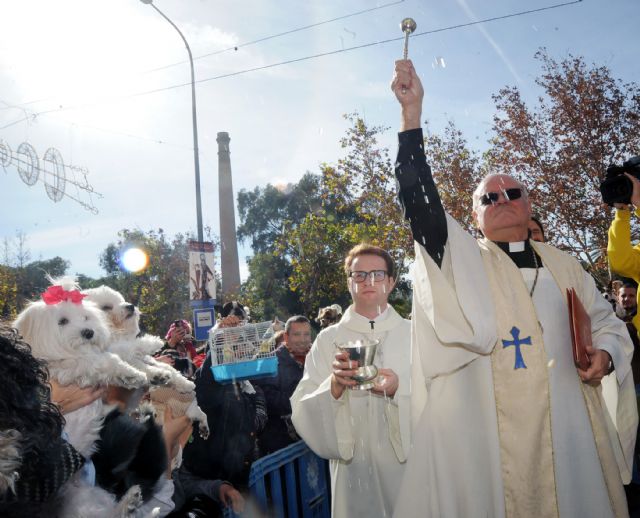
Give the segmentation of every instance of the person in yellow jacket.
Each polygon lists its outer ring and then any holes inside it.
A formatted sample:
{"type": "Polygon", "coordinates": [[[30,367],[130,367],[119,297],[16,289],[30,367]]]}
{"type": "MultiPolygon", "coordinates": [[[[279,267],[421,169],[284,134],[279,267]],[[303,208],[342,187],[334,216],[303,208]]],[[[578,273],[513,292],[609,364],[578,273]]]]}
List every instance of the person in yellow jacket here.
{"type": "MultiPolygon", "coordinates": [[[[618,203],[614,205],[616,209],[614,219],[608,231],[608,243],[607,250],[610,267],[613,272],[619,275],[630,278],[640,283],[640,244],[633,246],[631,242],[631,231],[630,227],[631,211],[631,206],[635,207],[635,215],[640,218],[640,181],[634,177],[625,173],[634,186],[631,198],[631,205],[618,203]]],[[[640,330],[640,314],[636,313],[632,320],[635,329],[640,330]]]]}

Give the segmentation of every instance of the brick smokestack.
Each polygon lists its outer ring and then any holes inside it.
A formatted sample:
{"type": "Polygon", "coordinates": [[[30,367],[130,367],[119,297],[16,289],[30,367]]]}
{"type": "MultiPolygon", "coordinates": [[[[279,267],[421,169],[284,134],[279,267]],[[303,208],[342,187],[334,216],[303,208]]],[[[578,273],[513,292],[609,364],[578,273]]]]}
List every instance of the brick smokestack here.
{"type": "Polygon", "coordinates": [[[219,214],[220,222],[221,256],[221,272],[223,299],[225,294],[238,293],[240,286],[239,263],[235,219],[235,202],[232,183],[232,177],[229,146],[230,138],[228,132],[221,132],[217,133],[218,153],[219,214]]]}

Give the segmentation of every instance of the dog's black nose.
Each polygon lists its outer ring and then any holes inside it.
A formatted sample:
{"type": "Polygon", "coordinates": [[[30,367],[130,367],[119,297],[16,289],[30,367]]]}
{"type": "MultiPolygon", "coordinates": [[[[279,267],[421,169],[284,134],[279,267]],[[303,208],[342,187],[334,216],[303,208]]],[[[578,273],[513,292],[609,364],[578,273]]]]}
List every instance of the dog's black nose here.
{"type": "Polygon", "coordinates": [[[94,335],[94,331],[91,329],[83,329],[81,332],[81,336],[86,339],[88,340],[92,338],[94,335]]]}
{"type": "Polygon", "coordinates": [[[131,304],[129,304],[126,306],[126,310],[131,314],[133,314],[135,310],[135,305],[131,304]]]}

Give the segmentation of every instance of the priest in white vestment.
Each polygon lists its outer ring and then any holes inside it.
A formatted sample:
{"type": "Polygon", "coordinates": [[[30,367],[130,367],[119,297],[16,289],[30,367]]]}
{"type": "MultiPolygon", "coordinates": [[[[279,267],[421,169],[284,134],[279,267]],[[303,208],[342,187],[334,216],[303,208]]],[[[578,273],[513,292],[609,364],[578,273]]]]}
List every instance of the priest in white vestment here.
{"type": "Polygon", "coordinates": [[[319,334],[306,359],[304,375],[292,397],[292,420],[297,432],[315,453],[331,461],[332,513],[333,518],[391,518],[402,479],[409,442],[410,404],[409,392],[411,331],[410,323],[399,315],[386,301],[395,284],[395,269],[391,256],[381,248],[365,245],[359,245],[349,252],[345,262],[348,286],[353,302],[338,323],[325,329],[319,334]],[[374,362],[380,373],[372,390],[351,390],[355,382],[350,378],[355,374],[354,365],[350,365],[346,353],[340,352],[335,345],[370,339],[380,340],[374,362]]]}
{"type": "Polygon", "coordinates": [[[392,88],[403,109],[396,174],[400,200],[416,241],[412,327],[412,445],[395,513],[396,517],[603,517],[628,516],[623,484],[629,481],[638,418],[630,364],[633,348],[623,323],[617,319],[588,274],[575,259],[553,247],[527,239],[530,205],[525,187],[509,175],[488,175],[473,194],[473,216],[485,238],[476,241],[444,212],[425,157],[420,126],[423,88],[410,60],[397,61],[392,88]],[[585,371],[574,366],[566,296],[566,290],[574,287],[591,320],[593,347],[588,350],[590,365],[585,371]],[[617,393],[615,408],[606,408],[600,384],[604,377],[617,393]]]}

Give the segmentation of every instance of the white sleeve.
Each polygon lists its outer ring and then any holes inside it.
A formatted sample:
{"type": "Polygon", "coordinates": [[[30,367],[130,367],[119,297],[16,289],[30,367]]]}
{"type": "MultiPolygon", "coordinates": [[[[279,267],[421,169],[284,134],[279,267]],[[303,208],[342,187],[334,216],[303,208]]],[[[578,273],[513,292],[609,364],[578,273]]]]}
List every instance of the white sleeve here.
{"type": "Polygon", "coordinates": [[[292,421],[297,433],[316,454],[326,459],[339,459],[347,461],[353,457],[354,441],[351,431],[351,415],[348,389],[338,401],[331,395],[331,383],[333,352],[334,348],[331,338],[333,334],[328,330],[318,336],[306,358],[304,375],[291,398],[292,412],[292,421]]]}

